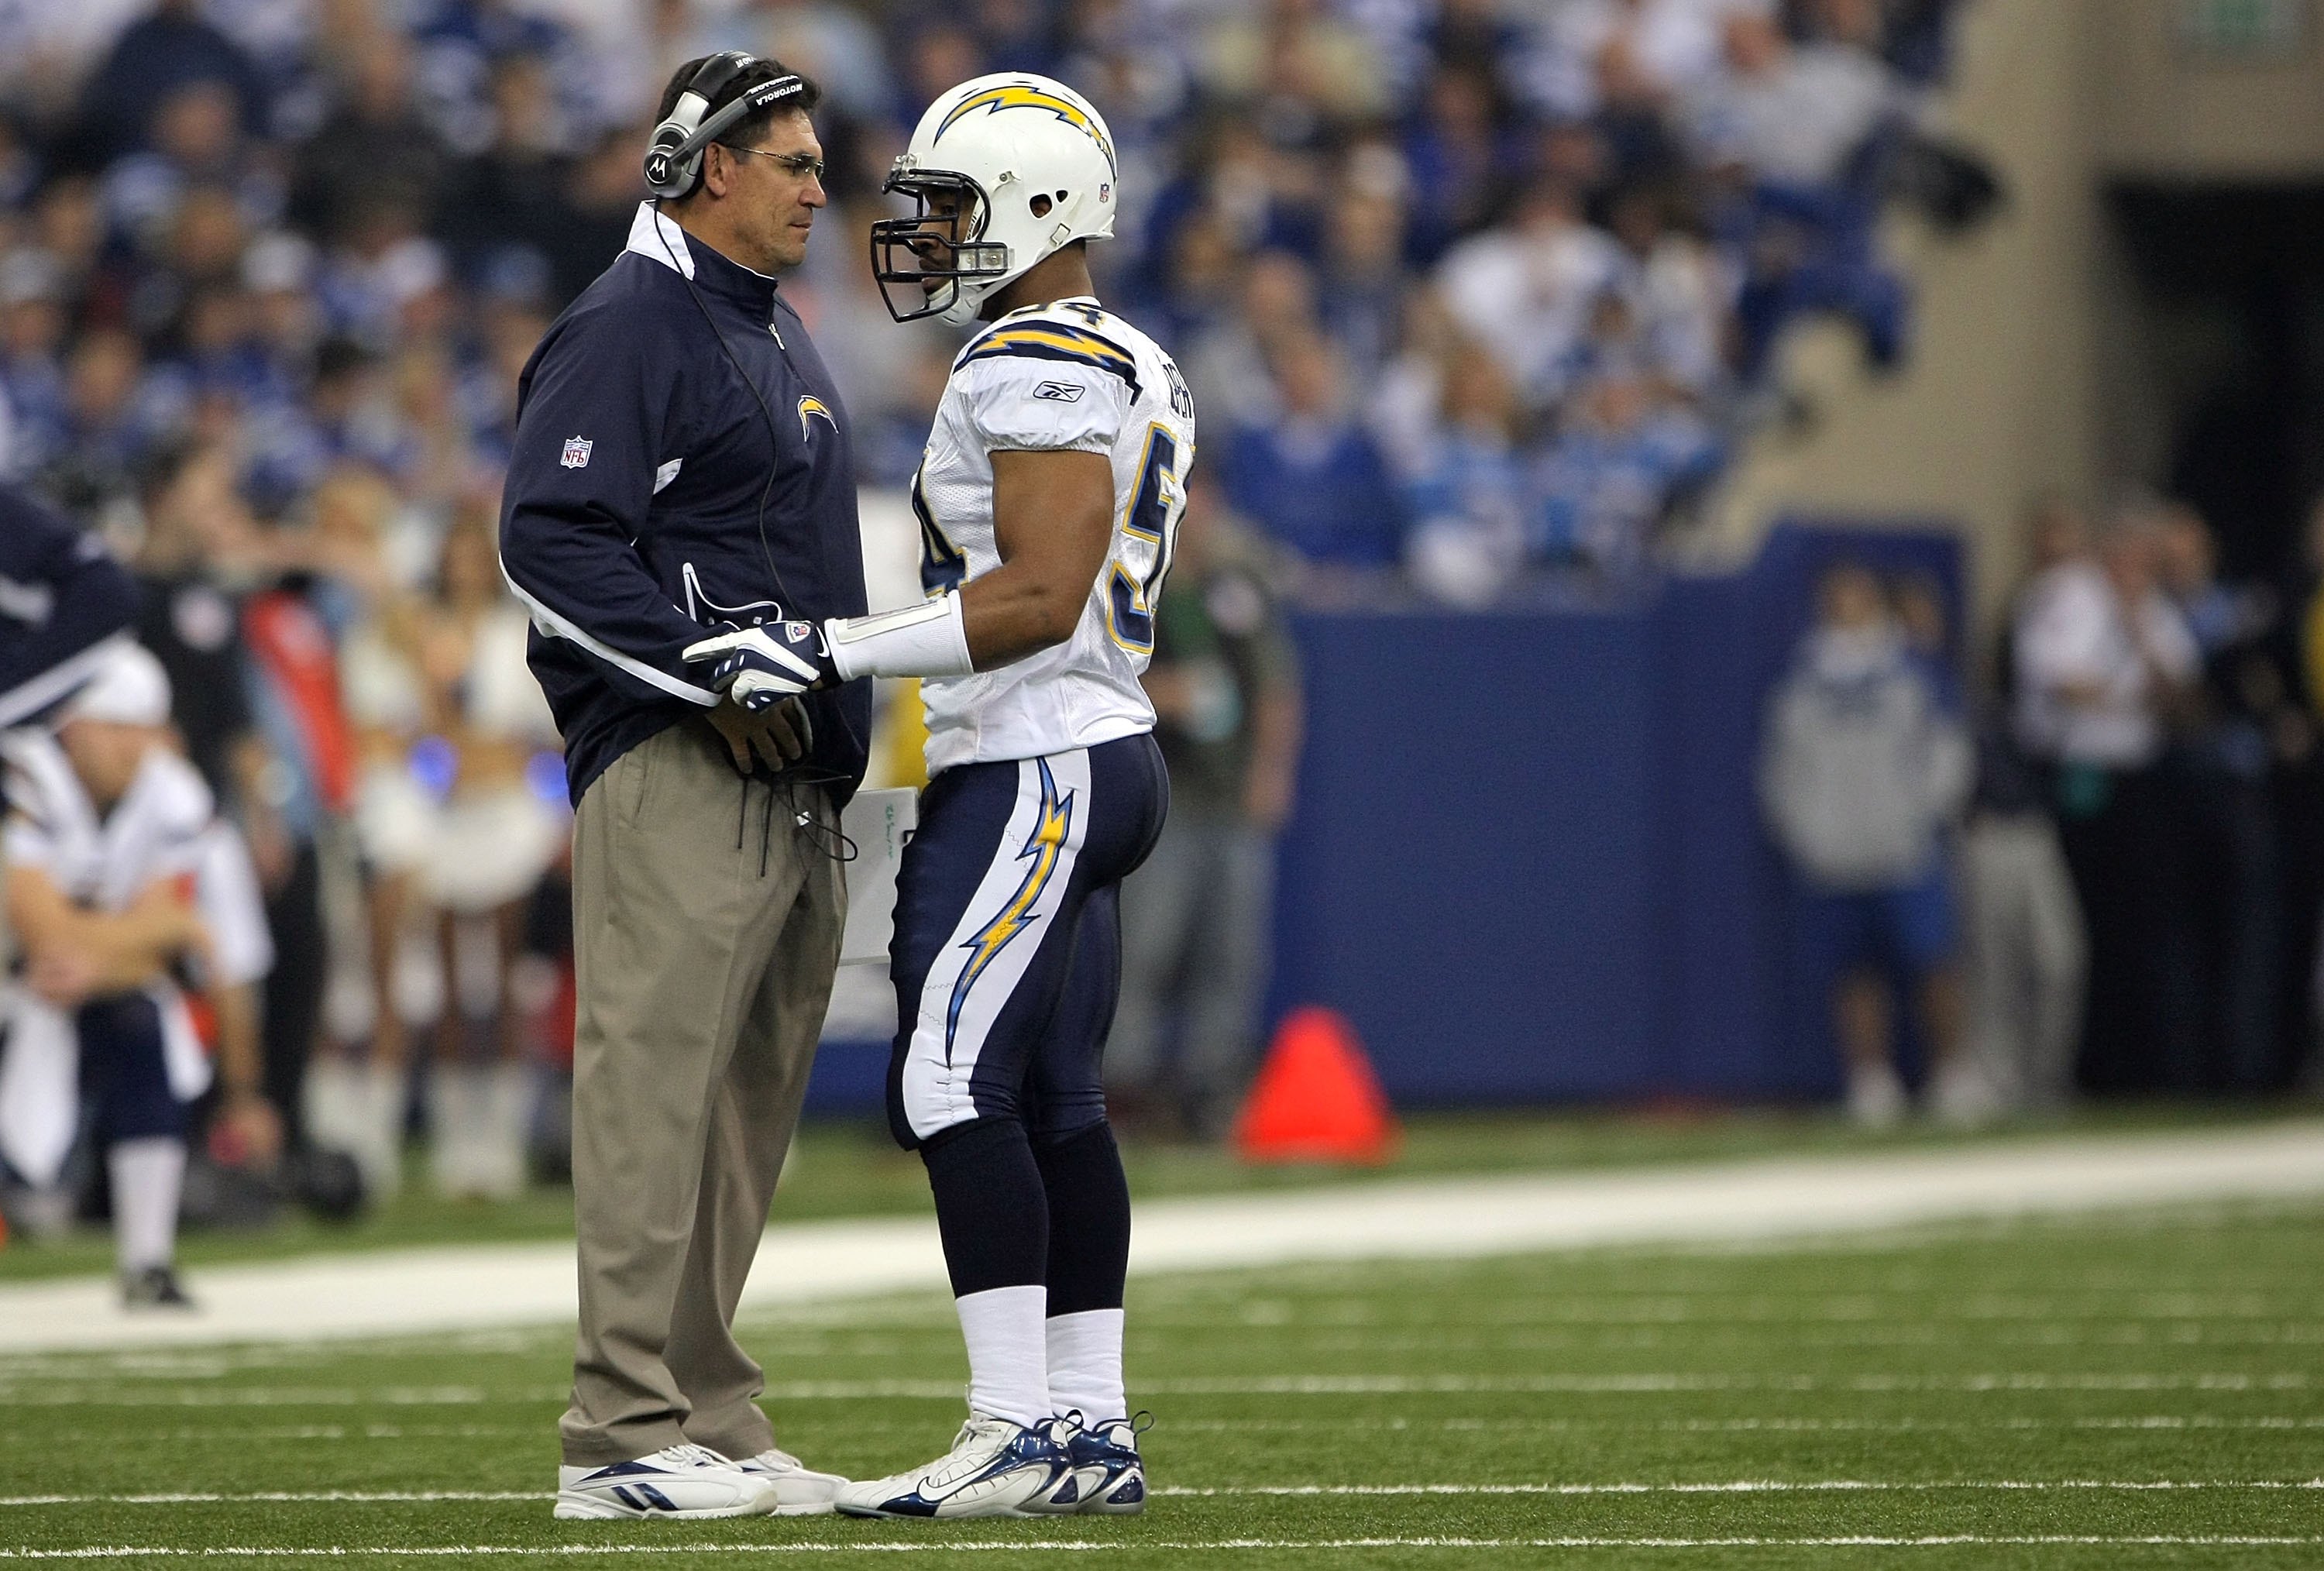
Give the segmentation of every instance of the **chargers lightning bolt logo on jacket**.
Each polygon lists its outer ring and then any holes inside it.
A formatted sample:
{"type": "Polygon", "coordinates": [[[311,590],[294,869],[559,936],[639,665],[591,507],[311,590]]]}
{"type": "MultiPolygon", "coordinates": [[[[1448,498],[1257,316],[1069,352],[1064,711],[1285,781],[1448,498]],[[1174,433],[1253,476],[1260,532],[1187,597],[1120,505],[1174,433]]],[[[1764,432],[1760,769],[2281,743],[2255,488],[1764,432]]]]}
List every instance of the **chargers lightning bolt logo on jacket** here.
{"type": "Polygon", "coordinates": [[[957,1032],[961,1013],[972,987],[1004,947],[1039,918],[1031,911],[1055,872],[1070,831],[1074,802],[1074,794],[1060,795],[1047,760],[1037,760],[1041,790],[1033,830],[1018,859],[1031,862],[1017,890],[994,919],[961,946],[972,952],[953,989],[946,1019],[947,1060],[957,1032]]]}
{"type": "Polygon", "coordinates": [[[799,397],[797,406],[797,412],[801,425],[803,440],[812,439],[808,422],[811,416],[822,418],[836,432],[838,423],[830,410],[820,399],[811,395],[799,397]]]}

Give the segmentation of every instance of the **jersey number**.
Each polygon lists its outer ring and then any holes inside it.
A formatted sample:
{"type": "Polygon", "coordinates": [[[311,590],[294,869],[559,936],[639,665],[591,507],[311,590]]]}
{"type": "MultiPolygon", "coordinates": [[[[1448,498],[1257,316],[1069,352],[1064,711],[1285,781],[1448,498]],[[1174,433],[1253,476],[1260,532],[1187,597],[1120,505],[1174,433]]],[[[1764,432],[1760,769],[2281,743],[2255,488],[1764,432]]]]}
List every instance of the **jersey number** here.
{"type": "Polygon", "coordinates": [[[967,565],[964,555],[950,541],[937,523],[925,496],[921,475],[916,471],[910,488],[910,502],[920,529],[922,548],[920,577],[925,595],[958,590],[966,576],[967,565]]]}
{"type": "Polygon", "coordinates": [[[1138,488],[1122,527],[1126,535],[1151,541],[1156,548],[1154,563],[1141,583],[1118,561],[1111,567],[1108,587],[1109,624],[1115,642],[1135,653],[1151,655],[1155,645],[1155,611],[1170,561],[1177,521],[1183,504],[1177,486],[1179,456],[1176,440],[1157,423],[1150,428],[1138,488]]]}

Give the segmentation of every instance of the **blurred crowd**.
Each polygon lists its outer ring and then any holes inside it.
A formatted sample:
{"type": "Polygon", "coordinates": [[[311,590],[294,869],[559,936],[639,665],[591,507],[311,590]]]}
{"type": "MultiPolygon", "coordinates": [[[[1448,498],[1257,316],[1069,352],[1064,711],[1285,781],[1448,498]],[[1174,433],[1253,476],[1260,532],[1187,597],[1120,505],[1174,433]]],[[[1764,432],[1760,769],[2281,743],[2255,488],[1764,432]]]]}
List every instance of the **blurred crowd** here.
{"type": "Polygon", "coordinates": [[[994,69],[1047,70],[1079,86],[1107,113],[1123,162],[1120,233],[1093,257],[1108,300],[1151,327],[1185,368],[1233,505],[1296,558],[1332,567],[1410,567],[1431,593],[1463,604],[1494,599],[1531,568],[1635,575],[1661,522],[1714,476],[1786,321],[1805,310],[1843,313],[1877,364],[1894,364],[1909,338],[1906,291],[1877,254],[1876,221],[1892,195],[1957,215],[1978,171],[1926,131],[1927,97],[1942,70],[1948,0],[986,0],[956,6],[852,6],[824,0],[96,0],[0,8],[0,467],[88,511],[128,518],[141,467],[160,447],[189,441],[228,455],[237,492],[259,521],[304,524],[324,477],[355,466],[393,488],[389,568],[405,582],[425,578],[448,517],[493,485],[509,440],[514,373],[549,319],[619,251],[640,195],[638,152],[656,92],[677,62],[715,47],[772,52],[824,84],[832,204],[797,298],[848,392],[869,484],[899,485],[915,466],[948,340],[889,325],[860,254],[886,169],[924,103],[951,83],[994,69]]]}
{"type": "Polygon", "coordinates": [[[1866,1124],[1892,1123],[1908,1108],[1895,1002],[1904,1000],[1923,1064],[1928,1111],[1957,1123],[2060,1107],[2077,1093],[2251,1096],[2314,1083],[2324,981],[2324,504],[2319,505],[2298,558],[2274,580],[2223,580],[2214,532],[2192,507],[2144,496],[2118,504],[2097,527],[2070,502],[2045,499],[2027,517],[2028,577],[2015,596],[1992,661],[1966,684],[1941,599],[1929,581],[1884,578],[1860,561],[1836,564],[1821,582],[1815,623],[1770,703],[1760,781],[1768,822],[1794,873],[1795,978],[1808,1007],[1826,1009],[1847,1069],[1849,1107],[1866,1124]]]}
{"type": "Polygon", "coordinates": [[[1908,292],[1878,251],[1877,220],[1894,199],[1965,223],[1994,196],[1984,171],[1932,132],[1952,0],[974,0],[947,6],[771,0],[37,0],[0,7],[0,472],[102,531],[146,583],[142,640],[168,667],[183,745],[252,846],[277,961],[263,987],[267,1088],[298,1150],[350,1152],[374,1193],[396,1186],[404,1133],[425,1121],[447,1191],[503,1195],[522,1182],[525,1151],[555,1152],[555,1099],[528,1095],[528,1068],[570,1046],[563,796],[554,729],[523,664],[524,621],[501,587],[493,538],[519,368],[558,311],[621,251],[642,192],[639,161],[656,95],[678,62],[722,47],[774,55],[820,81],[831,199],[804,272],[784,282],[845,389],[867,487],[900,487],[915,467],[954,340],[889,322],[861,251],[889,162],[933,96],[985,70],[1030,68],[1074,83],[1107,114],[1123,163],[1119,236],[1092,253],[1102,292],[1176,355],[1196,395],[1206,460],[1153,689],[1183,792],[1180,833],[1149,872],[1132,925],[1121,1095],[1168,1126],[1215,1131],[1255,1053],[1274,835],[1291,802],[1298,699],[1277,600],[1403,596],[1480,607],[1541,585],[1631,583],[1774,398],[1767,368],[1783,327],[1803,313],[1839,314],[1884,367],[1909,344],[1908,292]],[[406,1105],[419,1059],[433,1108],[406,1105]]]}

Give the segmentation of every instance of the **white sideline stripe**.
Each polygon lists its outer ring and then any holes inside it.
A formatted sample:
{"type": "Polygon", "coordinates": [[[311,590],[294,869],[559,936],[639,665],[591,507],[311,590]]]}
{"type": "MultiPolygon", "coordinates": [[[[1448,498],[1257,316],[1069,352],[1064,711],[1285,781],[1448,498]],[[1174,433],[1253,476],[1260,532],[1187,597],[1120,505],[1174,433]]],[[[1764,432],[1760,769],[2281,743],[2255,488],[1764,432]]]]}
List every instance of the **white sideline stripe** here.
{"type": "MultiPolygon", "coordinates": [[[[2301,1480],[2111,1481],[2089,1479],[1972,1481],[1757,1480],[1657,1483],[1321,1484],[1157,1488],[1155,1495],[1181,1497],[1555,1496],[1822,1493],[1826,1492],[2324,1491],[2324,1477],[2301,1480]]],[[[410,1503],[452,1502],[540,1502],[553,1499],[553,1491],[290,1492],[189,1492],[0,1496],[0,1508],[69,1505],[169,1505],[196,1503],[410,1503]]]]}
{"type": "MultiPolygon", "coordinates": [[[[1156,1202],[1140,1206],[1130,1265],[1139,1274],[1383,1259],[1453,1259],[1607,1244],[1756,1243],[1972,1218],[2019,1217],[2209,1201],[2281,1199],[2324,1196],[2324,1120],[2305,1120],[2193,1132],[2029,1140],[1943,1150],[1765,1160],[1649,1169],[1344,1184],[1296,1191],[1156,1202]]],[[[122,1311],[109,1278],[88,1278],[0,1288],[0,1353],[406,1335],[573,1321],[576,1296],[571,1244],[554,1242],[347,1253],[202,1271],[193,1283],[204,1312],[164,1318],[122,1311]]],[[[947,1280],[932,1218],[908,1217],[796,1224],[770,1229],[743,1295],[744,1311],[910,1290],[945,1291],[947,1280]]]]}
{"type": "Polygon", "coordinates": [[[1861,1535],[1819,1537],[1587,1537],[1493,1538],[1416,1537],[1315,1539],[900,1541],[746,1544],[670,1543],[441,1546],[216,1547],[205,1548],[105,1546],[48,1549],[0,1548],[0,1559],[75,1560],[159,1557],[441,1557],[468,1556],[540,1557],[616,1555],[753,1556],[794,1554],[916,1553],[1078,1553],[1236,1550],[1322,1551],[1380,1548],[1629,1548],[2019,1547],[2054,1546],[2138,1547],[2304,1547],[2324,1545],[2324,1537],[2244,1535],[2005,1535],[1954,1534],[1904,1537],[1861,1535]]]}

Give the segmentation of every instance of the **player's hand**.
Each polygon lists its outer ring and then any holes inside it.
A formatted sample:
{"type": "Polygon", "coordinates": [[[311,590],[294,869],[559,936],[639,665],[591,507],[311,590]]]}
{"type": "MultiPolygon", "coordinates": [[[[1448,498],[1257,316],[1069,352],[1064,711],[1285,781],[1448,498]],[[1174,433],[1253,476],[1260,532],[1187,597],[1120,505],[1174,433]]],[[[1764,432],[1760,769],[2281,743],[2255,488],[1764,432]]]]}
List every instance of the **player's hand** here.
{"type": "Polygon", "coordinates": [[[226,1167],[270,1169],[281,1155],[285,1139],[280,1116],[271,1103],[257,1091],[244,1089],[228,1092],[209,1132],[208,1146],[213,1159],[226,1167]]]}
{"type": "Polygon", "coordinates": [[[725,744],[737,773],[747,776],[755,772],[755,761],[762,760],[770,769],[778,772],[805,755],[810,727],[801,705],[795,698],[776,703],[759,712],[747,711],[731,700],[722,702],[709,712],[708,719],[725,744]]]}
{"type": "Polygon", "coordinates": [[[681,657],[689,665],[709,664],[709,685],[754,714],[790,697],[833,684],[837,679],[821,627],[812,621],[789,620],[733,631],[688,645],[681,657]]]}

